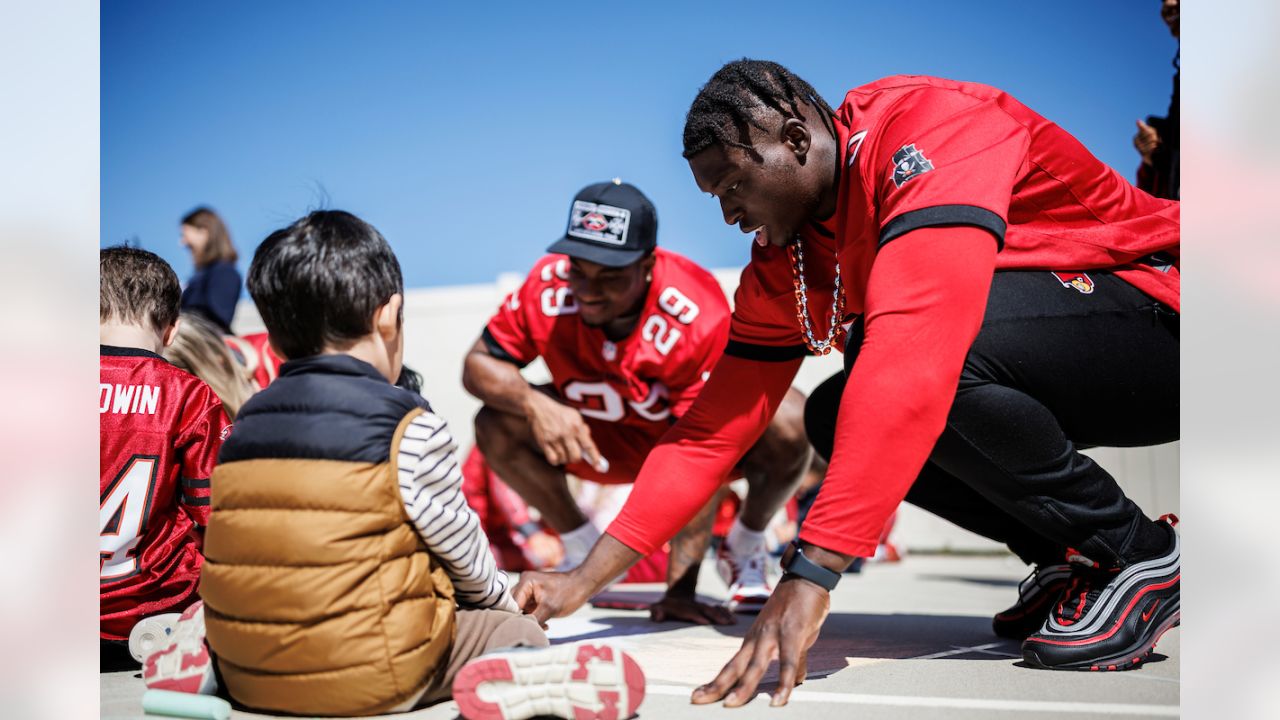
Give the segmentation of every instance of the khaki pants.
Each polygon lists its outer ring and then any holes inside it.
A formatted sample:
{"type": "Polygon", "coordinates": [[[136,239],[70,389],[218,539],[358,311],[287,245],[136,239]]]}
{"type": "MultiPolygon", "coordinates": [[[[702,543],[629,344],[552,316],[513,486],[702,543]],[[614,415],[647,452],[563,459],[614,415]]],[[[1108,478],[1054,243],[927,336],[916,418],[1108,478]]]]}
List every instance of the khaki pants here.
{"type": "Polygon", "coordinates": [[[467,609],[459,608],[456,614],[456,629],[455,640],[447,659],[419,698],[407,702],[392,711],[397,712],[425,706],[451,698],[453,680],[463,665],[479,656],[504,648],[517,647],[548,647],[549,641],[533,616],[515,614],[501,610],[467,609]]]}

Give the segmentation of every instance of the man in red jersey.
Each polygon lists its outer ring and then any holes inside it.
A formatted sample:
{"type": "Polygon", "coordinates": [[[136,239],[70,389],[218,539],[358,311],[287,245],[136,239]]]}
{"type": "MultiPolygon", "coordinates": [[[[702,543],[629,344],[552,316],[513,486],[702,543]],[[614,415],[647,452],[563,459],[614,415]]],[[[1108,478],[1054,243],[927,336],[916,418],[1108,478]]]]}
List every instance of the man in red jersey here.
{"type": "MultiPolygon", "coordinates": [[[[722,289],[709,273],[686,258],[657,246],[657,216],[651,202],[635,187],[616,180],[587,186],[573,200],[567,230],[492,318],[466,359],[463,381],[468,390],[486,404],[476,418],[477,443],[496,472],[542,514],[543,521],[559,533],[565,545],[565,569],[580,564],[600,534],[574,503],[564,473],[603,483],[631,483],[653,447],[679,417],[687,413],[726,346],[729,312],[722,289]],[[538,357],[544,358],[553,380],[549,388],[531,388],[518,370],[538,357]]],[[[809,462],[810,452],[803,428],[803,395],[786,387],[777,398],[784,408],[768,423],[763,423],[723,469],[721,480],[738,467],[750,486],[743,510],[720,549],[717,565],[730,588],[729,607],[747,612],[757,611],[768,599],[764,529],[793,492],[809,462]]],[[[698,568],[708,546],[714,511],[711,493],[699,500],[700,516],[690,524],[693,514],[644,553],[650,554],[684,527],[672,547],[667,598],[653,607],[654,620],[681,619],[700,623],[733,621],[723,610],[694,601],[698,568]]],[[[663,484],[679,484],[678,475],[663,484]]]]}
{"type": "Polygon", "coordinates": [[[846,370],[812,393],[805,419],[814,447],[831,458],[826,480],[795,545],[784,558],[785,575],[732,661],[692,699],[738,706],[748,701],[772,658],[781,662],[774,704],[786,703],[829,608],[829,591],[853,557],[872,554],[885,521],[903,498],[963,526],[1005,543],[1035,568],[1016,605],[995,619],[997,633],[1031,632],[1022,649],[1029,664],[1062,669],[1126,670],[1145,659],[1162,633],[1179,623],[1179,541],[1170,524],[1148,519],[1107,472],[1077,451],[1080,445],[1146,445],[1178,438],[1179,207],[1135,189],[1058,127],[996,88],[926,77],[892,77],[852,90],[838,110],[828,106],[810,85],[776,63],[742,59],[725,66],[701,89],[686,118],[684,152],[699,188],[718,198],[726,222],[754,235],[753,259],[742,274],[726,354],[692,408],[647,459],[629,503],[581,567],[568,575],[530,574],[517,590],[517,601],[544,618],[580,605],[597,584],[673,532],[715,489],[732,456],[770,418],[805,353],[845,350],[846,370]]]}
{"type": "Polygon", "coordinates": [[[147,251],[126,247],[114,247],[100,251],[100,622],[101,658],[104,669],[127,667],[129,654],[139,661],[164,638],[166,623],[171,625],[180,612],[197,600],[196,591],[202,561],[201,536],[210,508],[210,478],[220,444],[231,429],[218,398],[205,383],[165,361],[158,353],[176,337],[181,287],[174,272],[161,258],[147,251]]]}

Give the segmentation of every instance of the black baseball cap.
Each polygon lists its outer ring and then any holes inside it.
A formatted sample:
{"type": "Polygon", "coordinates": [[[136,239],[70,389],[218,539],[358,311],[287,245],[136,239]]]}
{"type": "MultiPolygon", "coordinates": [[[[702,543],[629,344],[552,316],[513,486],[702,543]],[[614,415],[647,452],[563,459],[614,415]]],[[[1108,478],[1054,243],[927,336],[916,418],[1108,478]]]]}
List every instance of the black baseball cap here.
{"type": "Polygon", "coordinates": [[[610,267],[623,267],[637,262],[656,248],[657,218],[653,204],[641,191],[632,185],[616,179],[586,186],[575,197],[571,207],[567,228],[564,236],[548,247],[548,252],[562,254],[610,267]]]}

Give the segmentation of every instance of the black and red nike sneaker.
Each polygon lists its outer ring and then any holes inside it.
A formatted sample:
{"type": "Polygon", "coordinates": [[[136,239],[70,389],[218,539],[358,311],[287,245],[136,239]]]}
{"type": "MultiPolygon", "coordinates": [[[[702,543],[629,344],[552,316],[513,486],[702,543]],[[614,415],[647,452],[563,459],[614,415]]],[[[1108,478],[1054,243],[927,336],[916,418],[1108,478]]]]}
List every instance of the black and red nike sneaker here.
{"type": "Polygon", "coordinates": [[[1055,602],[1059,599],[1066,588],[1072,574],[1072,566],[1064,563],[1037,566],[1028,577],[1019,584],[1019,595],[1016,603],[993,617],[992,624],[993,632],[1000,637],[1022,640],[1043,626],[1055,602]]]}
{"type": "Polygon", "coordinates": [[[1180,623],[1180,540],[1173,528],[1177,518],[1165,517],[1170,544],[1167,550],[1155,558],[1130,564],[1123,568],[1105,569],[1077,558],[1072,562],[1073,572],[1066,589],[1041,629],[1027,638],[1022,646],[1024,660],[1032,665],[1049,669],[1107,671],[1133,669],[1148,657],[1163,634],[1180,623]]]}

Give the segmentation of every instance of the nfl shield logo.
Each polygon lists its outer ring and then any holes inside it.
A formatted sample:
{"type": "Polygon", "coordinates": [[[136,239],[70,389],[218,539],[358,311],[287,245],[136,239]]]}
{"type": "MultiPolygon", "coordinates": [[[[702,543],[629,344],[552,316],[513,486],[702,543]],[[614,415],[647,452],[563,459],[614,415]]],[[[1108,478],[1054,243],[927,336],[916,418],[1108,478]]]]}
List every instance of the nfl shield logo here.
{"type": "Polygon", "coordinates": [[[934,169],[932,162],[925,157],[922,151],[918,150],[914,144],[908,144],[897,151],[893,156],[894,168],[893,180],[896,187],[900,187],[908,181],[924,173],[934,169]]]}

